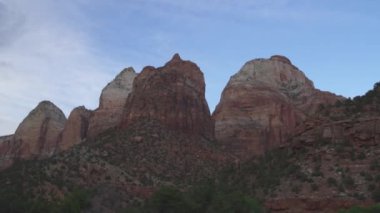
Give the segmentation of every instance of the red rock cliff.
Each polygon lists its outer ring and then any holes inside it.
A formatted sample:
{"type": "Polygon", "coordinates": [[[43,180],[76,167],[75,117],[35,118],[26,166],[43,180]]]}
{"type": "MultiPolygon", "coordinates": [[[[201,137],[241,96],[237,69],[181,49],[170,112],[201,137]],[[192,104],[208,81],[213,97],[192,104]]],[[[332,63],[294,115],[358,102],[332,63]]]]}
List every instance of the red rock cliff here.
{"type": "Polygon", "coordinates": [[[341,98],[333,94],[320,91],[314,88],[313,83],[296,67],[286,57],[277,55],[267,59],[257,59],[247,62],[238,73],[232,76],[222,94],[220,102],[217,106],[213,116],[215,123],[215,130],[216,138],[224,145],[230,149],[241,155],[260,154],[267,150],[280,146],[285,143],[292,136],[295,131],[297,126],[301,124],[306,117],[316,111],[320,104],[329,104],[334,103],[341,98]]]}
{"type": "Polygon", "coordinates": [[[214,129],[209,110],[205,97],[205,86],[203,74],[195,63],[188,61],[183,61],[177,53],[165,66],[159,68],[149,67],[145,67],[141,73],[136,77],[133,83],[133,89],[127,100],[124,115],[121,124],[121,128],[126,128],[134,122],[146,119],[158,121],[169,128],[191,134],[200,135],[209,138],[213,138],[213,131],[214,129]]]}

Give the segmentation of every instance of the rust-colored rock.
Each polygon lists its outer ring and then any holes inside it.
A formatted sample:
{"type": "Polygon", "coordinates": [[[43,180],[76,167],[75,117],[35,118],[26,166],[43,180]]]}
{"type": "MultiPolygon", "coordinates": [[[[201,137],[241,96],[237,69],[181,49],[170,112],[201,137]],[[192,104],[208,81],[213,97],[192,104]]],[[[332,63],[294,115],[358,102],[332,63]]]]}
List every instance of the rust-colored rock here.
{"type": "Polygon", "coordinates": [[[115,79],[108,84],[102,91],[100,98],[98,110],[97,108],[90,120],[88,135],[91,139],[92,138],[109,129],[115,127],[120,123],[121,119],[123,113],[127,98],[132,89],[132,85],[134,80],[137,75],[132,67],[130,67],[125,69],[115,77],[115,79]]]}
{"type": "Polygon", "coordinates": [[[66,117],[60,109],[52,103],[48,101],[41,101],[38,105],[34,110],[32,110],[19,126],[16,131],[14,137],[14,141],[12,144],[14,152],[15,150],[14,157],[23,159],[42,158],[47,157],[52,155],[56,149],[57,144],[60,134],[64,127],[66,121],[66,117]]]}
{"type": "Polygon", "coordinates": [[[367,117],[363,115],[362,117],[344,119],[346,120],[333,121],[326,118],[322,121],[315,118],[309,118],[306,122],[310,127],[307,129],[301,127],[297,129],[297,137],[294,138],[295,141],[308,143],[319,142],[316,140],[320,139],[327,140],[336,143],[348,142],[357,146],[363,145],[367,146],[371,146],[376,145],[380,143],[380,116],[373,116],[367,117]]]}
{"type": "Polygon", "coordinates": [[[216,138],[224,145],[230,149],[241,155],[260,154],[267,150],[280,146],[286,143],[290,137],[294,134],[296,127],[302,123],[306,117],[314,113],[318,108],[320,104],[331,104],[342,98],[330,93],[320,91],[314,88],[313,83],[296,67],[285,57],[276,55],[268,59],[257,59],[247,62],[238,73],[232,76],[222,94],[221,100],[212,116],[215,121],[215,130],[216,138]]]}
{"type": "Polygon", "coordinates": [[[80,106],[72,110],[72,111],[69,116],[64,129],[62,133],[62,137],[59,143],[59,150],[66,150],[77,144],[81,142],[87,137],[87,133],[89,125],[89,121],[93,111],[87,110],[84,106],[80,106]]]}
{"type": "Polygon", "coordinates": [[[203,74],[195,63],[188,61],[183,61],[177,53],[165,66],[159,68],[149,67],[145,67],[141,73],[136,78],[133,83],[133,88],[132,92],[129,96],[125,107],[125,111],[121,125],[122,128],[126,128],[132,123],[146,119],[149,120],[154,120],[171,129],[195,135],[200,135],[209,138],[213,138],[213,124],[205,97],[205,86],[203,74]]]}

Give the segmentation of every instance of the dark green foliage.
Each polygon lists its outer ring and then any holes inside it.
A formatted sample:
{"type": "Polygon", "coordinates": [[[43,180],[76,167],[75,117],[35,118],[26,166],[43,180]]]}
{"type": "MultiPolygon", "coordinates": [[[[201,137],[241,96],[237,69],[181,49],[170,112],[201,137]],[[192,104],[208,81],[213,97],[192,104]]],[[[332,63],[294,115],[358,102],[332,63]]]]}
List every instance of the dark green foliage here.
{"type": "Polygon", "coordinates": [[[291,191],[297,194],[299,193],[301,189],[299,185],[294,185],[296,186],[293,186],[291,190],[293,190],[291,191]]]}
{"type": "MultiPolygon", "coordinates": [[[[242,175],[237,175],[233,182],[235,186],[240,184],[243,182],[248,183],[252,183],[251,187],[256,191],[262,192],[263,194],[267,194],[275,189],[281,182],[281,178],[290,177],[294,177],[304,182],[308,180],[308,177],[302,172],[300,167],[296,164],[290,161],[291,157],[295,157],[300,154],[295,152],[288,149],[277,149],[269,152],[253,161],[247,163],[242,166],[237,172],[242,175]],[[249,179],[242,181],[242,177],[249,179]]],[[[241,186],[241,190],[247,190],[247,185],[241,186]]]]}
{"type": "Polygon", "coordinates": [[[371,174],[366,174],[365,176],[365,180],[368,181],[373,181],[373,178],[371,174]]]}
{"type": "Polygon", "coordinates": [[[311,185],[311,189],[312,191],[316,191],[320,188],[319,187],[317,184],[313,183],[311,185]]]}
{"type": "Polygon", "coordinates": [[[168,213],[184,212],[184,213],[188,212],[192,212],[196,210],[196,204],[191,202],[193,201],[192,200],[188,198],[185,194],[178,190],[174,188],[168,187],[163,187],[155,193],[149,201],[148,201],[146,209],[149,210],[146,212],[168,213]]]}
{"type": "MultiPolygon", "coordinates": [[[[379,82],[374,85],[373,89],[368,91],[365,95],[361,96],[357,96],[352,99],[354,100],[349,99],[345,100],[342,106],[343,107],[345,107],[346,111],[346,113],[356,113],[361,111],[366,107],[370,106],[373,110],[380,110],[380,82],[379,82]]],[[[336,106],[339,107],[341,106],[336,106]]]]}
{"type": "Polygon", "coordinates": [[[0,206],[1,212],[14,213],[39,213],[43,212],[60,213],[79,213],[83,209],[89,206],[89,202],[90,194],[88,191],[80,190],[74,190],[73,192],[66,195],[63,200],[56,201],[52,202],[45,201],[40,198],[32,199],[33,196],[29,196],[12,192],[0,193],[0,206]]]}
{"type": "Polygon", "coordinates": [[[360,160],[362,160],[366,158],[366,156],[364,152],[361,152],[359,153],[357,158],[360,160]]]}
{"type": "Polygon", "coordinates": [[[366,207],[355,207],[345,210],[340,210],[339,213],[376,213],[380,212],[380,204],[376,204],[376,205],[370,207],[364,208],[366,207]]]}
{"type": "Polygon", "coordinates": [[[331,187],[331,186],[335,186],[336,187],[337,186],[337,182],[335,178],[331,177],[330,176],[327,180],[328,185],[331,187]]]}
{"type": "Polygon", "coordinates": [[[380,164],[378,160],[376,158],[374,161],[373,159],[370,163],[370,170],[379,170],[380,168],[380,164]]]}
{"type": "Polygon", "coordinates": [[[377,202],[380,202],[380,188],[378,187],[372,191],[372,199],[377,202]]]}
{"type": "Polygon", "coordinates": [[[355,182],[353,178],[351,176],[347,175],[343,175],[341,179],[342,183],[342,185],[346,188],[354,188],[355,184],[355,182]]]}
{"type": "Polygon", "coordinates": [[[251,213],[252,212],[257,213],[264,212],[264,210],[256,200],[238,191],[232,191],[209,180],[208,184],[201,184],[185,192],[184,192],[172,187],[163,187],[154,194],[145,204],[145,205],[139,208],[134,208],[128,209],[124,212],[131,213],[191,213],[195,212],[204,213],[246,213],[244,212],[251,213]]]}
{"type": "Polygon", "coordinates": [[[61,201],[56,204],[59,211],[57,212],[70,212],[74,213],[77,212],[81,212],[81,210],[86,208],[89,207],[90,203],[89,204],[90,197],[90,193],[87,191],[79,189],[75,190],[71,193],[65,196],[65,198],[61,201]]]}

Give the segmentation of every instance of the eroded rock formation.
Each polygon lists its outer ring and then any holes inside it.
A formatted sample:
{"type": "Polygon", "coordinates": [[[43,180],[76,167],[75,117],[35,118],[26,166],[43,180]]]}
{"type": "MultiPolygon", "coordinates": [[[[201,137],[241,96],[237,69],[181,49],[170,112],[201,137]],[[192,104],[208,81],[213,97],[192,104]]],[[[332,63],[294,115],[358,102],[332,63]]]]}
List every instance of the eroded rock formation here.
{"type": "Polygon", "coordinates": [[[156,68],[149,66],[144,68],[142,72],[137,76],[133,83],[133,90],[129,97],[125,106],[125,112],[120,126],[124,128],[133,123],[144,119],[157,121],[169,128],[191,134],[203,136],[207,138],[213,138],[213,124],[205,97],[205,84],[203,74],[197,65],[192,62],[182,60],[177,53],[164,67],[156,68]]]}
{"type": "Polygon", "coordinates": [[[64,129],[62,133],[62,137],[60,141],[59,142],[59,149],[62,150],[66,150],[72,147],[73,145],[81,143],[87,137],[87,133],[89,125],[89,122],[90,118],[93,113],[92,111],[88,110],[83,106],[74,109],[70,114],[67,121],[64,129]]]}
{"type": "Polygon", "coordinates": [[[125,69],[115,77],[115,79],[108,84],[102,91],[100,98],[99,104],[99,108],[95,110],[93,115],[90,120],[88,136],[92,138],[103,132],[108,129],[116,126],[120,123],[121,119],[123,113],[127,98],[132,89],[132,85],[134,80],[137,75],[132,67],[130,67],[125,69]]]}
{"type": "Polygon", "coordinates": [[[223,144],[234,150],[239,154],[249,153],[260,154],[269,149],[280,146],[285,143],[293,134],[297,126],[301,124],[307,116],[313,114],[318,108],[320,104],[331,104],[342,98],[330,93],[320,91],[314,88],[313,83],[296,67],[286,57],[277,55],[267,59],[257,59],[247,62],[238,73],[232,76],[222,94],[221,99],[213,115],[215,122],[215,133],[218,140],[223,144]]]}
{"type": "Polygon", "coordinates": [[[41,158],[51,156],[54,152],[56,148],[59,137],[64,127],[66,121],[66,117],[60,109],[52,103],[48,101],[41,101],[38,105],[34,110],[32,110],[19,126],[16,130],[13,143],[16,157],[22,159],[41,158]]]}

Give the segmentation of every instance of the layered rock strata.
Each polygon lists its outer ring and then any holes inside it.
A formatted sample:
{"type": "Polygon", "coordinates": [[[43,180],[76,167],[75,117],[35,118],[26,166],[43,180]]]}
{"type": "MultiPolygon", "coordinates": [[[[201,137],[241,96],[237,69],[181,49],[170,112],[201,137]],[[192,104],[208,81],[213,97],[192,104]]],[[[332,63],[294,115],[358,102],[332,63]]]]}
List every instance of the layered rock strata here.
{"type": "Polygon", "coordinates": [[[88,136],[92,138],[109,129],[115,127],[120,123],[126,102],[128,96],[132,89],[132,85],[135,78],[137,74],[132,67],[130,67],[125,69],[115,77],[115,79],[108,84],[102,91],[100,98],[98,110],[97,108],[90,119],[89,125],[88,136]]]}
{"type": "Polygon", "coordinates": [[[332,104],[343,98],[330,93],[321,91],[315,88],[312,82],[296,67],[286,57],[276,55],[268,59],[257,59],[247,62],[238,73],[232,76],[222,94],[220,102],[217,106],[213,116],[215,123],[215,133],[218,140],[227,147],[242,155],[251,154],[260,154],[265,151],[285,144],[294,133],[298,125],[302,124],[306,117],[314,113],[321,104],[332,104]]]}
{"type": "Polygon", "coordinates": [[[59,150],[66,150],[70,148],[75,145],[80,143],[86,139],[89,126],[90,119],[93,113],[92,111],[88,110],[83,106],[81,106],[76,108],[70,113],[64,129],[62,133],[62,137],[59,143],[59,150]]]}
{"type": "Polygon", "coordinates": [[[58,140],[66,122],[66,118],[62,111],[56,106],[52,103],[48,101],[41,101],[35,109],[31,111],[28,115],[22,122],[17,129],[14,136],[14,141],[12,145],[14,151],[14,155],[18,158],[24,159],[39,158],[47,157],[52,155],[56,149],[57,144],[58,140]]]}
{"type": "Polygon", "coordinates": [[[183,61],[177,53],[164,67],[156,68],[149,66],[144,68],[142,72],[137,76],[133,83],[133,89],[127,100],[125,107],[125,111],[121,125],[122,128],[126,128],[131,124],[137,121],[146,120],[154,120],[171,129],[194,135],[199,135],[209,139],[213,138],[214,125],[211,119],[210,112],[205,97],[205,84],[203,74],[197,65],[190,61],[183,61]]]}

